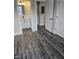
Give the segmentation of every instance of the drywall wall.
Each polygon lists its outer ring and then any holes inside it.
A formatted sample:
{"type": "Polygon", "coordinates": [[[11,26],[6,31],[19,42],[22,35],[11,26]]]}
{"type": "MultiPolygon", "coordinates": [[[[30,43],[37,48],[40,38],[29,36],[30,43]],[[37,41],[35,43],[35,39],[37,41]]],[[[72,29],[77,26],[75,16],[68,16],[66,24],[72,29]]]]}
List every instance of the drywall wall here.
{"type": "Polygon", "coordinates": [[[45,29],[46,29],[51,32],[60,36],[64,38],[64,0],[51,0],[47,0],[47,5],[46,9],[47,13],[46,11],[46,16],[45,29]],[[55,1],[55,6],[54,8],[54,3],[53,2],[55,1]],[[51,20],[49,19],[52,18],[51,20]]]}
{"type": "Polygon", "coordinates": [[[56,0],[55,3],[55,10],[54,8],[55,12],[54,10],[54,16],[55,24],[52,32],[59,35],[60,36],[64,38],[64,0],[56,0]]]}
{"type": "Polygon", "coordinates": [[[14,0],[14,35],[18,35],[23,33],[22,32],[20,22],[18,19],[18,15],[17,8],[16,0],[14,0]]]}
{"type": "Polygon", "coordinates": [[[53,16],[53,6],[54,0],[49,0],[47,1],[46,12],[46,18],[45,25],[45,29],[46,29],[51,32],[52,32],[52,28],[53,16]]]}
{"type": "Polygon", "coordinates": [[[31,2],[31,25],[32,31],[37,31],[37,5],[36,0],[30,0],[31,2]]]}

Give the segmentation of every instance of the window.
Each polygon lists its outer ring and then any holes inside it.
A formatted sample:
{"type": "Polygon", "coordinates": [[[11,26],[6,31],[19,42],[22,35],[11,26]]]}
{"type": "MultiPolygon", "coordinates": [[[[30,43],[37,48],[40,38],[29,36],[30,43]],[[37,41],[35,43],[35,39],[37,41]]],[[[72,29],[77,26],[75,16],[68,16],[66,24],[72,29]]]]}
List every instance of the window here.
{"type": "Polygon", "coordinates": [[[45,7],[43,6],[41,6],[41,14],[44,14],[45,12],[45,7]]]}

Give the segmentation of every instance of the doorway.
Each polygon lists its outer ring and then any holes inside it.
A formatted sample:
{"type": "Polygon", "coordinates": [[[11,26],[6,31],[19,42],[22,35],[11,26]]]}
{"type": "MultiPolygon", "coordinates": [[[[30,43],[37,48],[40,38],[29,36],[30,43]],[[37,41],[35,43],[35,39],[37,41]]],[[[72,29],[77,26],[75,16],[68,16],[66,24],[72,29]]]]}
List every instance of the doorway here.
{"type": "Polygon", "coordinates": [[[18,14],[18,20],[20,20],[21,28],[24,29],[31,28],[31,9],[30,0],[26,0],[22,1],[23,0],[18,0],[18,8],[17,6],[18,14]]]}
{"type": "Polygon", "coordinates": [[[45,15],[46,11],[46,2],[43,2],[37,1],[37,10],[38,22],[38,28],[41,27],[45,28],[45,21],[46,13],[45,15]]]}

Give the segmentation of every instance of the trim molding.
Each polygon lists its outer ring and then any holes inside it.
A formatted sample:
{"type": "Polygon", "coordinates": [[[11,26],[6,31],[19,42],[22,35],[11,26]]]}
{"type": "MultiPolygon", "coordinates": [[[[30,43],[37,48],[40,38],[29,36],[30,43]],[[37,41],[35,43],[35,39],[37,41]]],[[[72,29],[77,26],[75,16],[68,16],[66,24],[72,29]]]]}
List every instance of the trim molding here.
{"type": "Polygon", "coordinates": [[[63,39],[65,39],[63,37],[57,34],[50,32],[46,29],[45,30],[53,35],[57,36],[63,39]]]}

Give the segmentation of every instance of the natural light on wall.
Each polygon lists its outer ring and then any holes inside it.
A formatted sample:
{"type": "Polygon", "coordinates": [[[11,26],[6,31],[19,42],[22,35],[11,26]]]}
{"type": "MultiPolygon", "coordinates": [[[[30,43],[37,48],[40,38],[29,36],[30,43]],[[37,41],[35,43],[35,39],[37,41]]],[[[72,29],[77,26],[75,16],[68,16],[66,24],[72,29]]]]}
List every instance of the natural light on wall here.
{"type": "Polygon", "coordinates": [[[17,0],[18,5],[23,5],[24,6],[25,14],[28,18],[29,16],[30,18],[31,8],[30,0],[17,0]]]}
{"type": "Polygon", "coordinates": [[[30,14],[31,10],[30,12],[31,8],[30,1],[25,1],[26,3],[25,8],[25,12],[28,17],[30,17],[30,14]]]}
{"type": "Polygon", "coordinates": [[[18,2],[18,5],[26,5],[26,3],[22,0],[18,0],[17,4],[18,2]]]}

